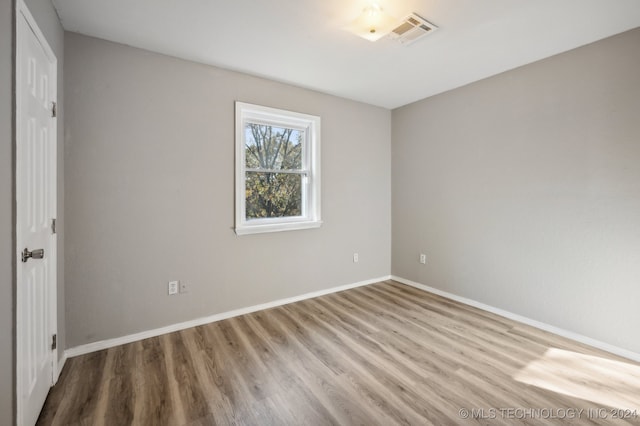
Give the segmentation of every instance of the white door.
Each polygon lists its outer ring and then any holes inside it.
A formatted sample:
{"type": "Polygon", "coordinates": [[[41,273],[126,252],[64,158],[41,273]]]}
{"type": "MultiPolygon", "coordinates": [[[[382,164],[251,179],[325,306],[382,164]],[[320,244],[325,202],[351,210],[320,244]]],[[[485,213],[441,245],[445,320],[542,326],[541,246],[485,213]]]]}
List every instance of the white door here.
{"type": "Polygon", "coordinates": [[[17,307],[16,311],[17,335],[17,407],[18,425],[34,425],[37,419],[53,381],[57,366],[57,357],[52,347],[53,336],[56,332],[56,238],[52,224],[56,210],[56,129],[55,110],[57,62],[53,53],[23,2],[19,0],[17,7],[16,106],[16,190],[17,212],[16,226],[17,260],[17,307]]]}

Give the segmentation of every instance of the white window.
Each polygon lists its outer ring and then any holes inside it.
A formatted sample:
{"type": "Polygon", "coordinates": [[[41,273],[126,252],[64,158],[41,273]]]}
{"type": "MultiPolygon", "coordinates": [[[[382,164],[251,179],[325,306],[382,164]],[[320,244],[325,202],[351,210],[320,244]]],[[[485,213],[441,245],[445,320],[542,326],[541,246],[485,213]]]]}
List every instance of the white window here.
{"type": "Polygon", "coordinates": [[[235,230],[238,235],[310,228],[316,228],[321,225],[320,204],[320,117],[250,104],[236,102],[236,217],[235,230]]]}

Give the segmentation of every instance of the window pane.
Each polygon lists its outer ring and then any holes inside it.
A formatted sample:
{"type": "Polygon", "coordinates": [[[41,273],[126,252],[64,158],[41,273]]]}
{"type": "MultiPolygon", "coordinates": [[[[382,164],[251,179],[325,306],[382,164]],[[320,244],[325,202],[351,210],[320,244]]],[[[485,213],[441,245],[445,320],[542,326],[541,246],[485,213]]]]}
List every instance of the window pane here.
{"type": "Polygon", "coordinates": [[[254,169],[259,168],[273,170],[291,169],[298,170],[302,168],[302,149],[304,132],[294,129],[249,123],[245,127],[245,149],[246,167],[254,169]]]}
{"type": "Polygon", "coordinates": [[[301,216],[302,212],[302,184],[303,175],[299,174],[271,173],[246,172],[246,220],[252,219],[282,217],[301,216]]]}

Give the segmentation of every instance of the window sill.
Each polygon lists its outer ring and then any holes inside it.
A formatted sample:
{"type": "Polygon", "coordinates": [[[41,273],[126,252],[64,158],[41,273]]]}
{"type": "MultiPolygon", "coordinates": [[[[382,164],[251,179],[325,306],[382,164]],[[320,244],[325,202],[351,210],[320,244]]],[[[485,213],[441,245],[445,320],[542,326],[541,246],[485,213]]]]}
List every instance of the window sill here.
{"type": "Polygon", "coordinates": [[[318,228],[322,226],[322,221],[310,221],[306,222],[301,222],[279,223],[267,224],[253,225],[237,226],[234,232],[238,235],[245,235],[261,233],[266,233],[286,231],[308,229],[318,228]]]}

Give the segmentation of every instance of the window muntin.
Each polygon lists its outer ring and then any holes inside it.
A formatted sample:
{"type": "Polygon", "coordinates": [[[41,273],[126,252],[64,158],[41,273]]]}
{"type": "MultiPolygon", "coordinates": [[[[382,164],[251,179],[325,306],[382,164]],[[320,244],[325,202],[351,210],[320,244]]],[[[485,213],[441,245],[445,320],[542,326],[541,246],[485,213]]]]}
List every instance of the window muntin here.
{"type": "Polygon", "coordinates": [[[268,232],[316,227],[320,227],[320,172],[319,167],[320,117],[237,102],[236,107],[236,233],[240,235],[249,233],[268,232]]]}

